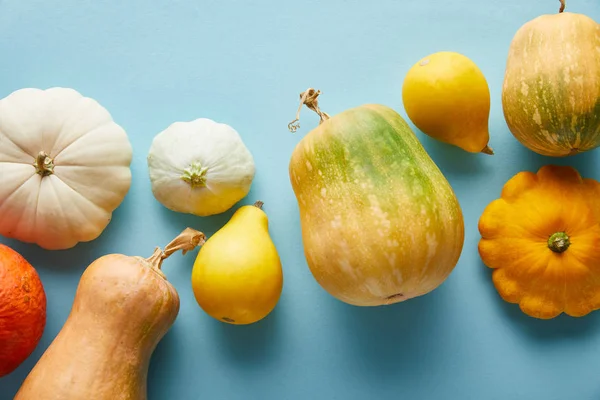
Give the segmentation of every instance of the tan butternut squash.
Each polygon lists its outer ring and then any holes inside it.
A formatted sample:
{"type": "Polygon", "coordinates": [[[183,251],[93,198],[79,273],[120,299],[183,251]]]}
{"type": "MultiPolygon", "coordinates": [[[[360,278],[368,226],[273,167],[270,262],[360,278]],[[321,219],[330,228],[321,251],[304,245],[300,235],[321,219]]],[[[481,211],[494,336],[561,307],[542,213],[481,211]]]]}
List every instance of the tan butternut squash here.
{"type": "MultiPolygon", "coordinates": [[[[305,257],[309,268],[317,282],[332,296],[346,303],[357,306],[378,306],[396,303],[427,294],[441,285],[455,268],[463,248],[464,226],[462,210],[451,186],[427,153],[407,123],[397,112],[383,105],[368,104],[346,110],[331,117],[319,109],[317,99],[321,91],[310,89],[301,95],[301,102],[321,116],[321,123],[301,140],[293,151],[289,165],[290,181],[298,203],[305,257]]],[[[293,132],[299,116],[289,126],[293,132]]]]}
{"type": "Polygon", "coordinates": [[[600,24],[584,14],[563,12],[565,4],[563,0],[559,13],[542,15],[526,23],[516,32],[509,49],[502,92],[502,102],[505,119],[510,130],[517,140],[531,150],[544,156],[564,157],[592,150],[600,146],[600,50],[600,24]]]}
{"type": "Polygon", "coordinates": [[[201,233],[188,228],[163,250],[157,248],[152,256],[147,259],[116,254],[106,255],[96,260],[85,270],[78,287],[70,315],[62,329],[25,380],[14,400],[139,400],[146,399],[147,374],[150,358],[155,348],[174,322],[179,312],[179,295],[161,271],[162,261],[178,250],[185,252],[204,242],[205,236],[201,233]]]}

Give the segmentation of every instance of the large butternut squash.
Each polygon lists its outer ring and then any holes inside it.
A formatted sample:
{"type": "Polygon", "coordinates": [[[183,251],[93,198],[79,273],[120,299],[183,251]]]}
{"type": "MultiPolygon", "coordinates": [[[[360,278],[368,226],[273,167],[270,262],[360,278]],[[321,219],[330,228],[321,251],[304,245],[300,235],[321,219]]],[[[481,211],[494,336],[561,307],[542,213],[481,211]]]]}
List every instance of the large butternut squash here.
{"type": "Polygon", "coordinates": [[[179,311],[179,298],[175,289],[166,279],[160,268],[163,260],[176,250],[189,251],[205,240],[203,233],[187,229],[163,250],[157,249],[149,259],[115,254],[108,255],[98,259],[87,268],[81,278],[70,315],[62,329],[25,380],[14,400],[146,400],[146,380],[150,358],[156,346],[172,325],[179,311]]]}
{"type": "Polygon", "coordinates": [[[600,146],[600,25],[585,15],[566,12],[557,14],[540,16],[522,26],[517,32],[511,44],[508,56],[502,93],[502,101],[505,118],[511,132],[526,147],[540,154],[550,156],[567,156],[590,150],[600,146]]]}
{"type": "Polygon", "coordinates": [[[323,122],[300,141],[293,152],[289,166],[291,184],[298,202],[304,250],[308,266],[319,284],[333,296],[342,301],[356,306],[375,306],[395,303],[428,293],[439,286],[453,270],[461,254],[464,238],[463,216],[457,199],[449,183],[424,149],[413,132],[402,117],[392,109],[381,105],[365,105],[347,110],[331,118],[320,110],[315,102],[319,92],[311,89],[302,95],[302,102],[320,114],[323,122]]]}

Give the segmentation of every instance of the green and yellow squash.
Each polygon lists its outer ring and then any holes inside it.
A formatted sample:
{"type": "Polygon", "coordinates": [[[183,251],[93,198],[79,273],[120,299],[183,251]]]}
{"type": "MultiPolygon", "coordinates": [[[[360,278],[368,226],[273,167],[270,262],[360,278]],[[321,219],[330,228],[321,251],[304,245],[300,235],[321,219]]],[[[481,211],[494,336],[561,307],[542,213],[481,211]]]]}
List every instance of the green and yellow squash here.
{"type": "Polygon", "coordinates": [[[315,101],[319,93],[311,89],[303,94],[303,102],[321,115],[322,123],[300,141],[293,152],[289,166],[290,179],[299,207],[304,253],[309,267],[316,280],[329,294],[346,303],[358,306],[375,306],[395,303],[428,293],[438,287],[449,275],[457,263],[461,253],[464,239],[464,225],[462,211],[451,186],[426,152],[411,129],[400,115],[386,106],[369,104],[350,109],[332,117],[320,111],[315,101]]]}
{"type": "Polygon", "coordinates": [[[530,21],[518,30],[511,44],[508,56],[502,93],[502,101],[505,118],[511,132],[522,144],[533,151],[543,155],[561,157],[575,154],[593,149],[600,145],[600,25],[585,15],[565,12],[553,15],[544,15],[530,21]]]}

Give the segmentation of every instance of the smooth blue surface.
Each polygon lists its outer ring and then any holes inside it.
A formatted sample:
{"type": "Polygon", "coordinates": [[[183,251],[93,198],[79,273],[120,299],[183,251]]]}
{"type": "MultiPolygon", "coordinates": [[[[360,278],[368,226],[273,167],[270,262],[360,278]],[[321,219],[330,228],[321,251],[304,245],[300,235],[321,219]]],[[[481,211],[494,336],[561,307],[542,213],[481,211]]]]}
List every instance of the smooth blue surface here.
{"type": "MultiPolygon", "coordinates": [[[[490,273],[477,256],[477,221],[485,206],[498,196],[503,183],[520,170],[534,170],[547,163],[572,164],[585,176],[600,179],[599,150],[567,159],[544,158],[524,149],[508,131],[502,115],[500,95],[507,50],[514,33],[525,22],[541,14],[557,12],[559,1],[529,0],[280,1],[130,0],[0,0],[0,98],[21,87],[69,86],[97,99],[129,133],[134,149],[132,188],[100,239],[67,251],[48,252],[32,246],[1,239],[23,254],[39,271],[48,295],[48,323],[43,339],[33,355],[12,374],[0,380],[0,400],[9,399],[66,320],[81,272],[93,259],[110,252],[147,256],[189,225],[212,235],[233,213],[202,219],[166,211],[151,195],[145,158],[153,136],[173,122],[205,117],[235,126],[256,158],[257,173],[251,192],[242,205],[261,199],[270,218],[270,229],[283,261],[285,284],[279,306],[265,321],[247,327],[231,326],[211,319],[196,305],[189,281],[194,254],[173,256],[163,268],[181,295],[181,312],[174,326],[155,351],[149,373],[149,399],[331,399],[590,400],[600,398],[600,311],[581,319],[563,317],[544,322],[524,316],[515,305],[503,303],[492,286],[490,273]],[[465,215],[466,233],[464,251],[454,272],[442,286],[426,296],[384,308],[355,308],[333,299],[316,284],[306,265],[303,254],[297,205],[288,180],[287,163],[297,141],[317,124],[317,117],[304,109],[301,129],[295,136],[287,131],[287,124],[295,115],[299,93],[310,86],[323,90],[320,106],[331,114],[366,103],[383,103],[405,115],[401,101],[403,75],[421,57],[440,50],[459,51],[475,60],[489,80],[492,95],[491,140],[496,156],[471,155],[417,133],[456,191],[465,215]]],[[[596,0],[569,0],[567,8],[600,21],[600,3],[596,0]]]]}

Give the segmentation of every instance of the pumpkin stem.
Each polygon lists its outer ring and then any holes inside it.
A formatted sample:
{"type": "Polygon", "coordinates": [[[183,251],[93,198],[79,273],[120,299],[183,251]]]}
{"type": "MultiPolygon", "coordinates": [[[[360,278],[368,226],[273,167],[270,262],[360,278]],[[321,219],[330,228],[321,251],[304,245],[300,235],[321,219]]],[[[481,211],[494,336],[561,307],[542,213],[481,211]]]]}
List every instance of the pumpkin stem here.
{"type": "Polygon", "coordinates": [[[565,0],[559,0],[561,4],[559,11],[559,13],[561,13],[565,10],[566,4],[565,5],[565,0]]]}
{"type": "Polygon", "coordinates": [[[320,118],[319,125],[331,117],[326,113],[321,111],[318,105],[318,101],[317,99],[321,92],[320,90],[316,90],[312,88],[308,88],[307,90],[300,94],[300,103],[297,112],[295,120],[288,124],[288,128],[292,133],[296,132],[298,128],[300,128],[299,120],[302,107],[304,105],[318,114],[320,118]]]}
{"type": "Polygon", "coordinates": [[[567,250],[570,244],[569,236],[564,232],[555,232],[548,240],[548,246],[552,251],[557,253],[561,253],[567,250]]]}
{"type": "Polygon", "coordinates": [[[174,239],[162,250],[157,247],[152,255],[145,260],[150,263],[153,269],[160,271],[163,261],[177,251],[181,250],[184,255],[189,251],[193,250],[196,247],[205,243],[206,239],[205,234],[191,228],[187,228],[174,239]]]}
{"type": "Polygon", "coordinates": [[[53,161],[44,151],[40,151],[37,156],[35,161],[33,165],[36,169],[36,173],[37,173],[43,177],[50,175],[54,173],[54,165],[53,161]]]}
{"type": "Polygon", "coordinates": [[[488,145],[487,144],[481,152],[482,153],[490,155],[494,155],[494,152],[492,148],[488,145]]]}
{"type": "Polygon", "coordinates": [[[208,169],[207,167],[202,167],[201,162],[192,162],[191,166],[184,169],[184,171],[180,178],[184,181],[188,183],[192,188],[201,187],[206,187],[206,176],[208,169]]]}
{"type": "Polygon", "coordinates": [[[256,201],[253,205],[258,208],[262,210],[262,208],[264,204],[264,202],[262,201],[256,201]]]}

